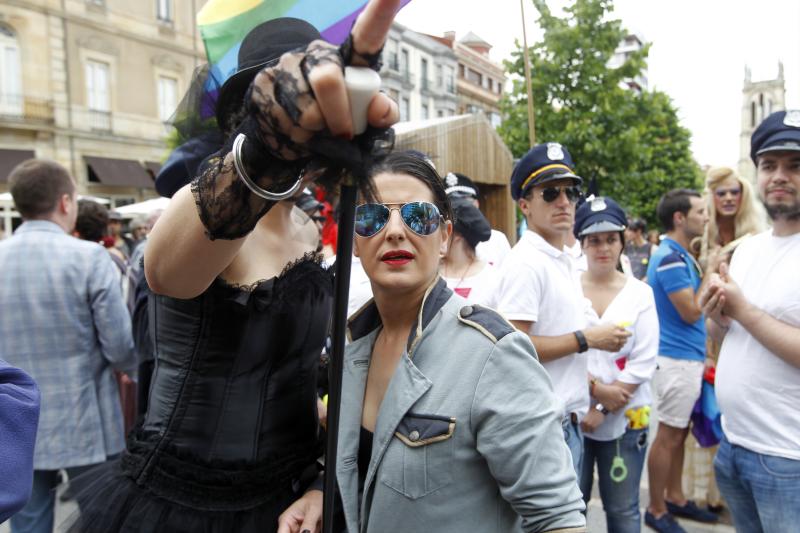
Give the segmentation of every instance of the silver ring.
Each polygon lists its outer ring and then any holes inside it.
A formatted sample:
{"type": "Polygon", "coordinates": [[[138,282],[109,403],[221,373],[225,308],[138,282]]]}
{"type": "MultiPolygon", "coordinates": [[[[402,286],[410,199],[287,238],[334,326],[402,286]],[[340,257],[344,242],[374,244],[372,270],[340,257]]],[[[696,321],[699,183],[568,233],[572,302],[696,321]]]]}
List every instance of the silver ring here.
{"type": "Polygon", "coordinates": [[[280,193],[273,193],[262,188],[255,183],[248,175],[241,160],[241,149],[243,144],[246,139],[246,135],[240,132],[234,140],[232,150],[234,167],[238,175],[249,189],[255,194],[260,197],[270,201],[281,201],[293,196],[301,188],[303,173],[289,189],[280,193]]]}

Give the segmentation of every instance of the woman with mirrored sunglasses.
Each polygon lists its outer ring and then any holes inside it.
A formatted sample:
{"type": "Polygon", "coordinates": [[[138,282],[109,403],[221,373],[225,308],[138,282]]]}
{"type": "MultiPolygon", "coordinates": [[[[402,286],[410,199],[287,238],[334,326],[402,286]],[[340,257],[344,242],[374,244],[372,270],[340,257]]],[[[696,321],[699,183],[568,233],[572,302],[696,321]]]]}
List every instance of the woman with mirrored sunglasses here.
{"type": "Polygon", "coordinates": [[[650,402],[650,382],[655,371],[659,336],[658,319],[652,290],[648,284],[622,273],[620,261],[624,247],[625,213],[611,198],[591,198],[577,210],[574,233],[581,243],[588,269],[580,275],[583,294],[591,303],[588,320],[590,326],[608,323],[624,328],[631,334],[619,351],[612,352],[594,348],[587,350],[587,359],[590,400],[589,409],[581,424],[584,435],[582,469],[580,482],[585,502],[591,497],[595,466],[597,466],[600,493],[606,515],[608,531],[612,533],[640,532],[639,488],[647,446],[650,402]]]}
{"type": "Polygon", "coordinates": [[[374,298],[349,319],[350,341],[345,357],[336,473],[348,532],[436,531],[584,531],[583,506],[563,436],[553,391],[528,339],[490,309],[470,305],[448,288],[439,275],[439,264],[451,241],[453,215],[441,179],[429,164],[414,154],[402,152],[391,155],[371,170],[377,199],[357,206],[354,250],[371,282],[374,298]]]}

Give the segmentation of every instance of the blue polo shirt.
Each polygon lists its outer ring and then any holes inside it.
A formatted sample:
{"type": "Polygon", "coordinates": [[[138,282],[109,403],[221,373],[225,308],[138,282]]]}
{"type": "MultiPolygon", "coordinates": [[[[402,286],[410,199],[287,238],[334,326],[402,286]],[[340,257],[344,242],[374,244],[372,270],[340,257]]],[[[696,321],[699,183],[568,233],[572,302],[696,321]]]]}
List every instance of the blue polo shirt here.
{"type": "Polygon", "coordinates": [[[647,271],[647,279],[654,293],[660,329],[659,354],[674,358],[701,361],[705,361],[705,352],[706,334],[704,317],[691,324],[684,321],[668,297],[672,293],[690,287],[696,292],[701,284],[701,275],[695,262],[688,252],[677,242],[669,238],[664,238],[655,253],[651,256],[647,271]]]}

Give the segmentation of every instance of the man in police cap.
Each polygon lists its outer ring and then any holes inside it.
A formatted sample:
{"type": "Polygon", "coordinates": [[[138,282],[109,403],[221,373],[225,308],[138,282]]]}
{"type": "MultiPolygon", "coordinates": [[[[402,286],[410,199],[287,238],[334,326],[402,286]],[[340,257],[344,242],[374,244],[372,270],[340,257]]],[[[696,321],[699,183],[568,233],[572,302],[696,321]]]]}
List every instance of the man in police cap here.
{"type": "MultiPolygon", "coordinates": [[[[479,192],[477,185],[470,178],[463,174],[450,172],[445,177],[445,190],[451,201],[466,200],[471,202],[476,208],[480,209],[479,192]]],[[[479,259],[495,267],[499,266],[506,255],[510,251],[511,247],[507,238],[502,232],[492,229],[490,238],[487,241],[481,242],[477,245],[476,251],[479,259]]]]}
{"type": "Polygon", "coordinates": [[[546,143],[535,146],[517,164],[511,178],[511,193],[525,216],[528,228],[506,257],[501,268],[498,281],[486,303],[501,312],[519,329],[529,335],[535,346],[539,359],[549,374],[563,410],[562,424],[576,471],[579,476],[583,447],[579,425],[589,406],[586,350],[593,348],[615,352],[621,349],[630,333],[612,323],[586,328],[586,306],[576,272],[575,260],[565,247],[567,235],[572,232],[576,203],[580,195],[581,178],[573,172],[574,165],[568,150],[558,143],[546,143]]]}
{"type": "Polygon", "coordinates": [[[760,124],[751,137],[751,156],[757,168],[757,190],[772,222],[772,228],[741,243],[736,250],[729,266],[723,264],[701,297],[709,334],[722,344],[716,374],[716,393],[721,411],[724,436],[715,460],[715,470],[720,491],[730,508],[737,531],[794,532],[800,522],[800,368],[800,275],[796,272],[800,261],[800,110],[774,112],[760,124]]]}

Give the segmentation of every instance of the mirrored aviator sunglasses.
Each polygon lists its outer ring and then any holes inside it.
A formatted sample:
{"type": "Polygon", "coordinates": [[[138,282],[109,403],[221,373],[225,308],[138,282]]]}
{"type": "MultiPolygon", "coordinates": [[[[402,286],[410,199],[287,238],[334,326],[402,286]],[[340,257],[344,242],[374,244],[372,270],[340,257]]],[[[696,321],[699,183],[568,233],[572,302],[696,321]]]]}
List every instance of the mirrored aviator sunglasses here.
{"type": "Polygon", "coordinates": [[[441,215],[438,208],[434,204],[427,202],[412,202],[404,204],[390,204],[370,203],[357,206],[355,212],[355,233],[362,237],[372,237],[381,231],[387,224],[392,210],[398,210],[405,226],[418,235],[425,236],[431,235],[438,229],[441,221],[441,215]],[[390,208],[389,205],[398,206],[390,208]]]}
{"type": "Polygon", "coordinates": [[[577,202],[581,195],[581,191],[580,187],[574,186],[568,186],[558,187],[552,186],[554,187],[546,187],[542,189],[541,194],[544,201],[550,203],[556,200],[560,195],[562,190],[564,191],[569,201],[573,203],[577,202]]]}

